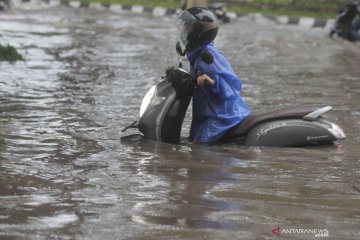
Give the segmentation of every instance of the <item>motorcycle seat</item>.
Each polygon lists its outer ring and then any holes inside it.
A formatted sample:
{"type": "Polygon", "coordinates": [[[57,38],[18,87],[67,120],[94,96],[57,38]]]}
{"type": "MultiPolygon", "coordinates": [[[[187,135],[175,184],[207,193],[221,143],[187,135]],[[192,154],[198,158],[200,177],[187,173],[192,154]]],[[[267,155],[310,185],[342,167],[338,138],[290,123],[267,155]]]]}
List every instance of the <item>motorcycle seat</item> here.
{"type": "Polygon", "coordinates": [[[318,107],[291,107],[287,108],[284,108],[268,112],[262,113],[256,113],[252,114],[249,116],[238,125],[232,128],[224,137],[227,138],[236,136],[240,136],[244,134],[255,125],[262,122],[269,120],[283,119],[300,118],[301,118],[319,109],[318,107]]]}

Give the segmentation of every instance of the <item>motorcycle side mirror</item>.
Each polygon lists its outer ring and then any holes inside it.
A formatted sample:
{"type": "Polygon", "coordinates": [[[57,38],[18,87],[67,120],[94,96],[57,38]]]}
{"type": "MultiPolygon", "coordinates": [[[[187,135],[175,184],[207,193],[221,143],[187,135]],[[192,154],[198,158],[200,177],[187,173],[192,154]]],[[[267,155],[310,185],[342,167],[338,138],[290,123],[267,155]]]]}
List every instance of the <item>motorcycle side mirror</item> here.
{"type": "Polygon", "coordinates": [[[179,40],[176,45],[176,52],[181,56],[183,56],[183,53],[179,40]]]}
{"type": "Polygon", "coordinates": [[[182,67],[182,63],[181,56],[184,56],[184,54],[181,47],[179,40],[176,45],[176,52],[178,53],[179,57],[179,65],[178,65],[181,69],[182,67]]]}
{"type": "Polygon", "coordinates": [[[206,49],[205,49],[200,53],[200,57],[203,62],[209,65],[213,63],[214,61],[213,55],[206,49]]]}

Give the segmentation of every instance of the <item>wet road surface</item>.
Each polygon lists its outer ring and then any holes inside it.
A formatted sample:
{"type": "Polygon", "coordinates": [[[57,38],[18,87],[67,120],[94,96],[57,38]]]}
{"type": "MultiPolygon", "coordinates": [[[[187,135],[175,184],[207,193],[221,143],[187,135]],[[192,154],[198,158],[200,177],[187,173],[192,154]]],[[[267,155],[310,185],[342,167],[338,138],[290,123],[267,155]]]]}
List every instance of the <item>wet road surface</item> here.
{"type": "MultiPolygon", "coordinates": [[[[344,127],[348,139],[334,146],[306,148],[248,148],[231,145],[219,146],[175,145],[163,144],[131,137],[120,140],[124,135],[120,130],[137,119],[141,98],[148,89],[159,80],[167,66],[178,64],[174,48],[177,34],[173,18],[123,13],[117,14],[102,10],[76,9],[59,6],[42,9],[15,10],[0,14],[0,42],[14,44],[26,58],[26,62],[0,64],[0,238],[8,239],[274,239],[273,229],[313,229],[328,230],[329,239],[360,239],[360,105],[360,46],[328,37],[325,30],[278,25],[260,17],[244,17],[222,26],[215,45],[227,55],[235,70],[243,80],[243,98],[253,110],[263,110],[291,106],[320,106],[331,105],[335,108],[326,116],[344,127]]],[[[315,239],[314,233],[283,233],[287,239],[315,239]]],[[[191,116],[187,116],[182,136],[187,137],[191,116]]]]}

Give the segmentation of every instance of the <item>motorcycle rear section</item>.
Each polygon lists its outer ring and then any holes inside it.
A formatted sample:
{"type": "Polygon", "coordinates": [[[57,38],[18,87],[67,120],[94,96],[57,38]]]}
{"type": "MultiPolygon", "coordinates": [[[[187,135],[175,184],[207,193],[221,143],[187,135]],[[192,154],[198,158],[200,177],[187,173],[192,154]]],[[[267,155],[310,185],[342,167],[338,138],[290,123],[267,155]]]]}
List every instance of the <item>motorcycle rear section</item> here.
{"type": "Polygon", "coordinates": [[[321,116],[333,108],[330,105],[322,108],[308,107],[285,108],[263,113],[252,114],[239,125],[230,131],[227,135],[227,139],[232,139],[236,142],[248,146],[265,146],[288,147],[297,147],[319,145],[331,144],[335,141],[345,139],[345,133],[338,125],[321,116]]]}

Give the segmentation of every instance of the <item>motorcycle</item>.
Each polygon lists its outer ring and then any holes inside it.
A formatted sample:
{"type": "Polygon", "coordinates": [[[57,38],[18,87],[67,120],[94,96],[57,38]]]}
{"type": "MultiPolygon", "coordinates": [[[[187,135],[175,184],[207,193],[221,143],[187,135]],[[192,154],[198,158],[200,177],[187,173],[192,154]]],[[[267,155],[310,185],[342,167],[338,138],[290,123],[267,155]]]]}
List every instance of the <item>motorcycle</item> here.
{"type": "MultiPolygon", "coordinates": [[[[321,115],[331,110],[332,106],[321,107],[323,108],[311,107],[298,107],[284,108],[276,110],[259,113],[254,113],[249,116],[239,124],[228,131],[220,140],[217,144],[228,142],[232,142],[248,146],[261,146],[294,147],[331,144],[335,141],[345,139],[345,134],[341,127],[325,118],[321,115]]],[[[145,95],[140,106],[140,119],[122,130],[123,132],[130,128],[136,128],[142,133],[144,138],[167,143],[175,144],[179,144],[182,126],[185,115],[192,97],[193,90],[197,87],[196,81],[187,70],[183,69],[180,56],[179,67],[171,67],[166,70],[166,75],[163,80],[150,88],[145,95]]],[[[213,60],[212,54],[205,50],[200,55],[202,60],[207,64],[212,64],[213,60]]],[[[176,49],[181,56],[181,48],[179,42],[176,49]]]]}
{"type": "Polygon", "coordinates": [[[213,11],[216,15],[218,19],[224,23],[226,23],[230,22],[230,17],[227,15],[226,10],[225,3],[213,3],[208,6],[209,9],[213,11]]]}
{"type": "Polygon", "coordinates": [[[339,37],[343,38],[352,42],[355,42],[360,41],[360,17],[356,17],[360,12],[360,3],[356,2],[351,2],[347,4],[344,7],[335,18],[335,23],[333,29],[332,27],[329,34],[331,38],[335,33],[338,37],[339,37]]]}
{"type": "Polygon", "coordinates": [[[9,9],[10,7],[10,0],[0,0],[0,12],[3,11],[5,11],[9,9]]]}
{"type": "MultiPolygon", "coordinates": [[[[226,12],[226,4],[221,2],[214,2],[216,3],[212,3],[206,7],[216,15],[217,19],[223,22],[224,23],[226,23],[230,22],[230,18],[226,12]]],[[[181,9],[184,10],[188,8],[188,6],[187,1],[183,1],[181,9]]]]}

